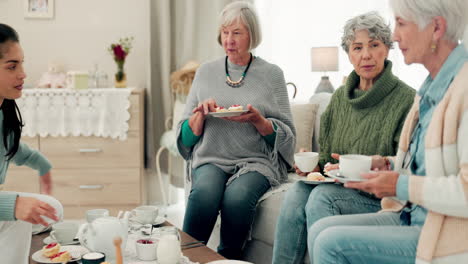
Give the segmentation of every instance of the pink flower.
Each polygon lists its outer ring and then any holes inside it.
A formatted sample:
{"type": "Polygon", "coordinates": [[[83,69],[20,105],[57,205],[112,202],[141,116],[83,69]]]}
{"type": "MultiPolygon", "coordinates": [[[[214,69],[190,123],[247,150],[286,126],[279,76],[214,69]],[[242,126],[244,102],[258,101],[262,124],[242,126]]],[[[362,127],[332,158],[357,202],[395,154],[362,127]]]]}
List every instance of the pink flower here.
{"type": "Polygon", "coordinates": [[[126,55],[127,55],[125,51],[123,49],[121,45],[115,45],[113,48],[114,55],[116,60],[125,60],[126,55]]]}

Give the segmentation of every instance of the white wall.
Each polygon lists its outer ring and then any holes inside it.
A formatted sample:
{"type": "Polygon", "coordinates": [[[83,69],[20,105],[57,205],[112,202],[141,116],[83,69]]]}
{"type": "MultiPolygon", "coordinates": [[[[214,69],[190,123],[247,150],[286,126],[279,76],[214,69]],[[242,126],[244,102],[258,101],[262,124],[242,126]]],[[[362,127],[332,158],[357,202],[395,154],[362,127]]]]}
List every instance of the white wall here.
{"type": "MultiPolygon", "coordinates": [[[[311,72],[311,47],[330,46],[340,46],[343,32],[343,27],[347,20],[357,15],[370,11],[378,11],[390,24],[390,28],[394,28],[394,18],[387,1],[364,0],[354,1],[333,0],[321,1],[299,0],[256,0],[256,5],[258,9],[264,35],[263,41],[257,49],[256,54],[271,62],[276,64],[283,69],[287,81],[294,82],[299,90],[295,101],[307,101],[313,95],[323,73],[311,72]]],[[[414,64],[409,66],[404,63],[401,52],[395,43],[395,48],[390,51],[389,57],[393,63],[393,73],[415,89],[419,89],[427,74],[423,66],[414,64]]],[[[347,54],[339,47],[339,71],[327,73],[335,88],[339,88],[344,76],[348,75],[353,69],[347,54]]],[[[468,42],[468,30],[464,37],[468,42]]]]}
{"type": "Polygon", "coordinates": [[[93,69],[94,63],[98,63],[101,70],[105,71],[109,75],[110,84],[113,84],[113,76],[116,71],[116,65],[107,49],[110,44],[115,42],[121,37],[134,36],[133,48],[127,59],[125,66],[129,86],[148,87],[150,75],[150,39],[149,0],[89,0],[65,1],[55,0],[55,18],[46,20],[25,18],[23,11],[24,0],[0,0],[0,22],[8,24],[16,29],[19,33],[21,43],[25,53],[25,64],[28,77],[26,81],[26,86],[33,86],[44,72],[47,71],[49,61],[56,61],[61,63],[65,66],[65,70],[80,70],[87,71],[93,69]]]}

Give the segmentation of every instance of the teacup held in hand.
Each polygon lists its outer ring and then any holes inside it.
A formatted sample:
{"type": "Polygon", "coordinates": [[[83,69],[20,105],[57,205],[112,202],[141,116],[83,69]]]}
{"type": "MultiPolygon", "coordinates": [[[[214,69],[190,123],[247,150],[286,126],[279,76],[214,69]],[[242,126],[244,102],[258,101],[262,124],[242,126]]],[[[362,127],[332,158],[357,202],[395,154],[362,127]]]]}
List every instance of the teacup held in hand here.
{"type": "Polygon", "coordinates": [[[295,163],[299,169],[303,172],[310,172],[314,170],[318,163],[319,159],[319,154],[316,152],[301,152],[294,154],[294,157],[295,163]]]}
{"type": "Polygon", "coordinates": [[[339,161],[340,165],[339,166],[340,174],[347,178],[356,179],[361,179],[361,173],[366,173],[370,171],[372,162],[372,158],[370,156],[360,155],[341,155],[339,161]]]}

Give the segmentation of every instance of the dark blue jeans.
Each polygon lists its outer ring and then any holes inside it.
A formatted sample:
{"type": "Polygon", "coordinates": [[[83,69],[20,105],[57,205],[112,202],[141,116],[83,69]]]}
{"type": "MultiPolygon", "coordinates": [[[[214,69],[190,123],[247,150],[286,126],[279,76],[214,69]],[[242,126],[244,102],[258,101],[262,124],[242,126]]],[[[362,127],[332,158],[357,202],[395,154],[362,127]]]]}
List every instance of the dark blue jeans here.
{"type": "Polygon", "coordinates": [[[242,256],[242,250],[252,223],[256,208],[256,205],[260,197],[270,188],[270,184],[266,177],[257,172],[249,172],[236,179],[226,186],[227,181],[231,175],[226,173],[215,165],[209,164],[205,164],[195,169],[192,174],[192,185],[186,209],[183,227],[183,231],[187,233],[198,240],[208,242],[219,212],[221,213],[221,241],[218,247],[218,252],[225,257],[229,259],[240,259],[242,256]]]}

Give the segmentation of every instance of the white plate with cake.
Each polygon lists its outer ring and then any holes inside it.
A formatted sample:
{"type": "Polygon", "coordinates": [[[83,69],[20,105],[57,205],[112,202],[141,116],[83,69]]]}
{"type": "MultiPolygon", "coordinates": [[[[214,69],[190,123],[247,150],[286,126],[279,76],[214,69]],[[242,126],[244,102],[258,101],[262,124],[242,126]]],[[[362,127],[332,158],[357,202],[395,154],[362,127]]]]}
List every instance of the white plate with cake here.
{"type": "Polygon", "coordinates": [[[208,114],[214,117],[229,117],[238,116],[244,113],[248,112],[248,110],[244,110],[242,105],[233,105],[228,108],[225,108],[221,106],[217,107],[215,112],[209,112],[208,114]]]}
{"type": "Polygon", "coordinates": [[[90,252],[85,248],[81,246],[61,246],[58,244],[56,245],[52,244],[46,245],[43,249],[37,251],[31,256],[33,260],[39,263],[63,263],[74,262],[80,260],[82,255],[90,252]],[[53,247],[46,248],[50,245],[53,247]]]}
{"type": "Polygon", "coordinates": [[[323,176],[321,173],[317,172],[311,172],[304,178],[300,180],[304,182],[304,183],[309,184],[315,185],[320,184],[336,183],[335,179],[323,176]]]}

